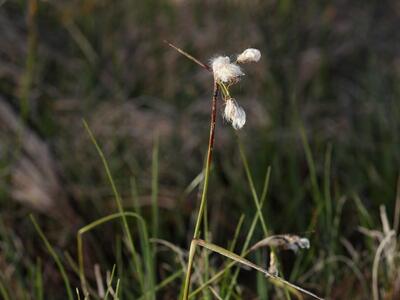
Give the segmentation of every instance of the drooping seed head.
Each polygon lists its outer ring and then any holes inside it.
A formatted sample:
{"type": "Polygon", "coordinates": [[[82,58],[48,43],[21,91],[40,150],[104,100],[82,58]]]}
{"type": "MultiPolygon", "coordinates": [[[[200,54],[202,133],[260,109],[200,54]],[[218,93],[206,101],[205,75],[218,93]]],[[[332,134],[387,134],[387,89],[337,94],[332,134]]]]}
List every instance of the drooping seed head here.
{"type": "Polygon", "coordinates": [[[225,120],[232,124],[233,128],[236,130],[241,129],[244,125],[246,121],[246,114],[242,107],[239,106],[236,101],[232,98],[226,100],[224,112],[224,116],[225,120]]]}
{"type": "Polygon", "coordinates": [[[240,54],[238,55],[237,60],[238,64],[239,63],[258,62],[260,60],[261,56],[261,52],[257,49],[251,48],[249,48],[245,50],[240,54]]]}
{"type": "Polygon", "coordinates": [[[310,243],[309,239],[305,238],[300,238],[299,242],[298,243],[300,248],[304,248],[309,249],[310,247],[310,243]]]}

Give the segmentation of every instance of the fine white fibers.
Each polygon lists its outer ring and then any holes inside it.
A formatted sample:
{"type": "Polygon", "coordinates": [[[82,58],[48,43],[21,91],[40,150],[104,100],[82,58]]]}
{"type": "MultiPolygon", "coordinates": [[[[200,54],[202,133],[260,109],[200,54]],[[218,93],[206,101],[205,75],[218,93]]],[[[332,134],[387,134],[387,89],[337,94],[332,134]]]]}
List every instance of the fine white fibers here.
{"type": "Polygon", "coordinates": [[[300,248],[304,248],[308,249],[310,247],[310,243],[308,239],[306,238],[302,238],[300,239],[298,245],[299,243],[300,248]]]}
{"type": "Polygon", "coordinates": [[[212,69],[214,74],[215,79],[224,83],[227,83],[235,80],[240,76],[244,75],[244,74],[241,69],[237,64],[233,63],[230,62],[230,58],[226,56],[220,56],[211,60],[212,69]]]}
{"type": "Polygon", "coordinates": [[[234,99],[230,98],[231,99],[226,100],[224,112],[224,118],[229,122],[230,122],[235,130],[241,129],[244,125],[246,121],[246,114],[242,107],[240,107],[234,99]]]}
{"type": "Polygon", "coordinates": [[[260,60],[261,56],[261,52],[257,49],[251,48],[249,48],[245,50],[237,57],[237,62],[242,63],[253,62],[257,62],[260,60]]]}
{"type": "Polygon", "coordinates": [[[304,248],[307,249],[310,247],[310,243],[308,239],[306,238],[301,238],[293,242],[288,245],[287,244],[287,248],[296,252],[297,252],[299,248],[304,249],[304,248]]]}

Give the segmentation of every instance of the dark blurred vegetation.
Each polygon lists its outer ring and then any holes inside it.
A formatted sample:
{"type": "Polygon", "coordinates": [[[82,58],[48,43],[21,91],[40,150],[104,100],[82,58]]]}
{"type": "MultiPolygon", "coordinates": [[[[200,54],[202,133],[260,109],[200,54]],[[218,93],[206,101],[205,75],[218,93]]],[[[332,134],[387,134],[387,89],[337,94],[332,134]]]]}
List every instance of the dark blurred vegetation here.
{"type": "MultiPolygon", "coordinates": [[[[197,191],[185,195],[184,190],[201,171],[207,142],[212,79],[209,74],[167,46],[162,40],[167,39],[205,62],[216,54],[234,55],[251,46],[262,50],[262,61],[248,68],[246,78],[235,90],[235,95],[247,112],[247,124],[239,133],[249,158],[257,189],[261,189],[267,167],[273,168],[265,214],[271,231],[277,233],[290,232],[309,236],[312,249],[299,255],[295,264],[292,256],[284,261],[284,271],[296,281],[319,263],[335,255],[341,255],[355,261],[370,290],[372,261],[379,241],[360,233],[359,226],[382,231],[379,205],[385,205],[391,225],[393,221],[400,161],[400,1],[298,1],[288,0],[246,1],[191,1],[175,0],[121,1],[99,0],[63,1],[10,0],[0,3],[0,173],[0,280],[22,300],[31,286],[30,271],[41,262],[48,299],[64,299],[57,291],[62,287],[62,281],[27,217],[33,211],[49,239],[61,252],[66,251],[75,256],[75,234],[80,227],[116,210],[112,193],[99,158],[82,125],[82,118],[86,119],[106,154],[125,206],[132,207],[132,194],[137,192],[146,220],[150,218],[151,180],[151,157],[155,137],[159,137],[159,173],[160,237],[186,249],[193,229],[191,216],[197,206],[197,191]]],[[[255,210],[241,162],[234,131],[219,118],[217,126],[215,160],[209,196],[210,226],[213,242],[224,245],[231,239],[240,215],[245,213],[247,226],[255,210]]],[[[308,286],[333,299],[345,299],[352,295],[364,300],[362,286],[353,273],[337,262],[307,277],[308,286]]],[[[100,262],[105,268],[112,268],[121,228],[114,224],[93,233],[87,242],[88,266],[100,262]]],[[[385,299],[399,299],[400,276],[396,273],[393,277],[382,275],[385,299]]],[[[242,282],[254,295],[258,292],[245,277],[242,282]]],[[[73,286],[79,286],[78,279],[71,275],[73,286]]],[[[259,228],[257,238],[263,237],[259,228]]]]}

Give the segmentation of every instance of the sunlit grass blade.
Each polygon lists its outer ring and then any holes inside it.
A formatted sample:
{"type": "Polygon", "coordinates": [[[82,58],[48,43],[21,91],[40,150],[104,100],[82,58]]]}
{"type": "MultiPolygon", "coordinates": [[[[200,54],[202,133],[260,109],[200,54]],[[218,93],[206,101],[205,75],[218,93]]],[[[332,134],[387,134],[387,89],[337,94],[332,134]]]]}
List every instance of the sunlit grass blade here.
{"type": "Polygon", "coordinates": [[[209,289],[217,300],[223,300],[222,298],[217,292],[214,288],[210,287],[209,288],[209,289]]]}
{"type": "Polygon", "coordinates": [[[112,284],[114,277],[115,273],[116,265],[114,264],[109,278],[107,278],[107,288],[104,298],[104,300],[108,300],[108,297],[110,293],[112,290],[112,284]]]}
{"type": "Polygon", "coordinates": [[[285,280],[277,276],[271,274],[265,269],[234,253],[226,249],[211,243],[208,243],[199,239],[194,240],[194,242],[199,245],[212,251],[229,258],[237,262],[256,270],[262,273],[273,281],[279,285],[285,285],[289,287],[291,292],[297,295],[297,294],[294,290],[301,292],[317,299],[323,299],[312,293],[304,289],[285,280]]]}
{"type": "Polygon", "coordinates": [[[75,290],[77,297],[78,300],[82,299],[80,297],[80,293],[78,288],[75,289],[75,290]]]}
{"type": "MultiPolygon", "coordinates": [[[[203,283],[203,284],[190,294],[189,298],[192,298],[202,291],[205,288],[212,283],[222,278],[226,271],[236,265],[236,261],[231,261],[233,262],[228,263],[224,268],[215,274],[207,281],[203,283]]],[[[260,215],[256,213],[253,219],[241,252],[241,256],[244,257],[249,253],[248,249],[250,244],[251,239],[253,235],[260,215]]],[[[271,167],[268,167],[265,178],[263,188],[262,194],[260,202],[260,207],[262,208],[266,199],[268,192],[269,183],[271,171],[271,167]]],[[[235,272],[231,278],[231,283],[226,296],[225,299],[229,299],[229,298],[236,283],[236,280],[239,273],[240,268],[237,268],[235,272]]]]}
{"type": "Polygon", "coordinates": [[[120,279],[118,278],[117,280],[115,292],[114,298],[115,300],[119,300],[120,299],[119,295],[120,291],[120,279]]]}

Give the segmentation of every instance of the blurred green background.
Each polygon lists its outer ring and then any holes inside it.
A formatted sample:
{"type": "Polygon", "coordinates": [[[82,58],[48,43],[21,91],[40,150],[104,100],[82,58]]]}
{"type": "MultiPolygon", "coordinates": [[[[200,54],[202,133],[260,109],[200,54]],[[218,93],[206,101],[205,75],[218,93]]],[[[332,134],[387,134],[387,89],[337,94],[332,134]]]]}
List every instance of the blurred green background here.
{"type": "MultiPolygon", "coordinates": [[[[365,288],[370,293],[373,261],[378,245],[386,234],[382,228],[383,210],[387,212],[389,225],[396,231],[399,224],[395,212],[397,183],[400,161],[400,1],[304,1],[284,0],[246,1],[122,0],[30,1],[4,0],[0,6],[0,283],[18,299],[37,299],[29,293],[32,288],[32,269],[41,266],[47,299],[66,299],[59,292],[63,282],[27,216],[33,212],[46,235],[59,252],[76,256],[76,232],[82,226],[116,210],[112,192],[99,158],[82,124],[82,119],[86,120],[104,150],[126,209],[133,207],[132,195],[136,195],[144,217],[150,223],[152,172],[152,152],[157,139],[159,143],[158,195],[160,223],[159,237],[185,249],[189,246],[198,197],[197,188],[186,194],[185,189],[201,171],[207,147],[212,78],[208,73],[167,46],[162,40],[168,40],[206,63],[215,55],[235,55],[250,47],[259,48],[263,56],[259,63],[246,67],[246,77],[232,91],[247,113],[247,124],[238,134],[246,151],[257,189],[261,191],[267,166],[271,166],[271,179],[264,214],[272,233],[293,233],[310,237],[311,249],[296,256],[287,253],[282,260],[285,276],[331,299],[366,299],[365,288]],[[338,257],[352,261],[359,272],[355,275],[338,257]]],[[[213,242],[225,246],[232,238],[240,215],[245,214],[244,228],[248,227],[255,208],[240,158],[234,131],[218,114],[215,155],[208,204],[210,228],[213,242]]],[[[104,270],[112,268],[122,231],[117,223],[90,234],[87,243],[88,270],[97,262],[104,270]]],[[[400,299],[400,276],[398,271],[389,272],[384,265],[379,272],[381,299],[400,299]]],[[[245,292],[237,299],[256,299],[260,287],[250,279],[254,273],[238,279],[245,292]]],[[[162,279],[165,267],[172,259],[161,251],[158,256],[158,277],[162,279]]],[[[180,284],[174,284],[159,295],[159,299],[175,299],[180,284]]],[[[73,286],[79,286],[79,278],[67,267],[73,286]]],[[[262,230],[258,227],[254,241],[262,238],[262,230]]],[[[239,242],[245,239],[245,231],[239,238],[239,242]]]]}

